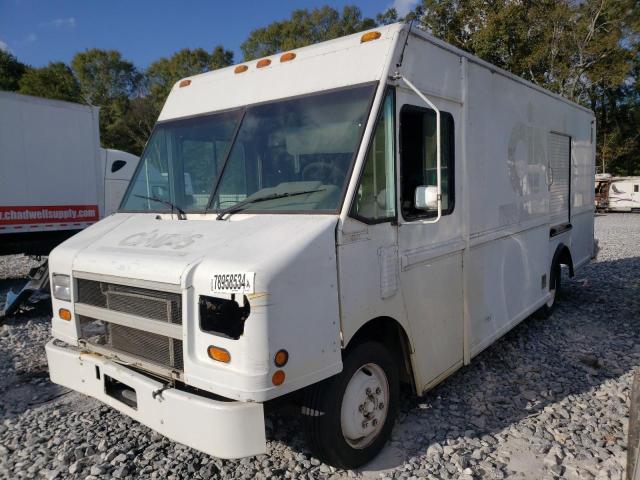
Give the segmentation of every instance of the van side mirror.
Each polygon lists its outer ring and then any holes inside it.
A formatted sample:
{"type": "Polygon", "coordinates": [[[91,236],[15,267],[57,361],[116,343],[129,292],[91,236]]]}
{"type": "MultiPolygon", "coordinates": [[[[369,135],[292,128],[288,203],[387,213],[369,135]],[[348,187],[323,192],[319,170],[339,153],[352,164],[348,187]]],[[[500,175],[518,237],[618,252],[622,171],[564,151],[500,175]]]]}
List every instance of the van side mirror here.
{"type": "Polygon", "coordinates": [[[429,211],[430,210],[437,210],[438,206],[437,197],[437,186],[418,186],[415,191],[415,197],[414,201],[416,209],[421,210],[429,211]]]}

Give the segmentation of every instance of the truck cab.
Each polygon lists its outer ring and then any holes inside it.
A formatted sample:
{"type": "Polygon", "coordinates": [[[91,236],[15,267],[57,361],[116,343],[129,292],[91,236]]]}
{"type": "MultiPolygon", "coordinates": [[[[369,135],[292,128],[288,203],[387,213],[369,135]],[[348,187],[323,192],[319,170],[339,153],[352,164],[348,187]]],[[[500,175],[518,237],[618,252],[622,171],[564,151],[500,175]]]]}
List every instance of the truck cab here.
{"type": "Polygon", "coordinates": [[[381,449],[392,430],[401,381],[420,393],[440,382],[514,325],[539,308],[553,307],[561,263],[576,268],[590,259],[593,231],[592,144],[582,142],[592,134],[590,112],[516,81],[507,74],[487,80],[484,63],[425,34],[399,23],[181,80],[173,87],[117,213],[68,240],[52,253],[49,260],[54,301],[53,337],[46,347],[52,380],[97,398],[175,440],[217,457],[234,458],[266,451],[263,403],[298,391],[309,443],[316,456],[338,467],[352,468],[367,462],[381,449]],[[466,147],[488,133],[467,128],[471,113],[467,95],[483,98],[481,81],[507,82],[490,88],[496,94],[512,88],[511,110],[530,115],[528,125],[508,119],[475,124],[507,131],[480,154],[497,163],[497,173],[483,174],[486,164],[466,162],[466,147]],[[567,129],[536,125],[544,120],[580,120],[578,129],[551,138],[568,173],[556,172],[556,189],[550,188],[546,154],[533,156],[531,142],[546,142],[548,132],[567,129]],[[579,159],[576,178],[569,181],[568,149],[579,159]],[[532,91],[528,107],[520,90],[532,91]],[[580,195],[569,198],[568,181],[580,195]],[[554,211],[549,211],[549,196],[556,195],[554,211]],[[501,208],[491,194],[503,195],[501,208]]]}

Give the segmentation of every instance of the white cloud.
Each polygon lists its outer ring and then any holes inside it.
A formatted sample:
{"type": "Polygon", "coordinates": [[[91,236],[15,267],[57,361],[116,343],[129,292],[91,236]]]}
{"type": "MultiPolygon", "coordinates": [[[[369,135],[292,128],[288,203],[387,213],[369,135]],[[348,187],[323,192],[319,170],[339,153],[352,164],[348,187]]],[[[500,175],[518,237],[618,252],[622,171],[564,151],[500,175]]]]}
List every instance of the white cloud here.
{"type": "Polygon", "coordinates": [[[60,29],[67,28],[71,29],[76,27],[77,23],[75,17],[69,17],[65,18],[57,18],[45,23],[40,25],[44,26],[52,27],[60,29]]]}
{"type": "Polygon", "coordinates": [[[1,40],[0,41],[0,51],[4,51],[5,52],[10,53],[11,51],[7,43],[1,40]]]}
{"type": "Polygon", "coordinates": [[[38,38],[36,34],[35,33],[31,33],[27,35],[25,42],[28,43],[34,43],[38,38]]]}
{"type": "Polygon", "coordinates": [[[395,8],[399,17],[403,17],[409,13],[413,9],[417,3],[417,0],[394,0],[392,6],[390,7],[395,8]]]}

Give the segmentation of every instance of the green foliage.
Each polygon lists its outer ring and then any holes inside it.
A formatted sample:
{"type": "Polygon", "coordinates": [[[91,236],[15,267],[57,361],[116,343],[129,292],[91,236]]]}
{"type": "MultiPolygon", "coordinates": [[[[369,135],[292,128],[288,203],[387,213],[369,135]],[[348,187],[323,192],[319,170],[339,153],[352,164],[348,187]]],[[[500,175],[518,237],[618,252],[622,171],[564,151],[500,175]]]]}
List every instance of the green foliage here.
{"type": "Polygon", "coordinates": [[[129,113],[132,99],[139,95],[144,76],[136,68],[133,63],[122,58],[120,52],[109,50],[91,49],[79,53],[74,56],[71,63],[73,71],[79,83],[83,99],[89,104],[100,106],[100,128],[101,142],[104,147],[121,149],[135,153],[141,153],[135,146],[140,142],[130,136],[130,130],[127,126],[129,113]]]}
{"type": "Polygon", "coordinates": [[[117,125],[113,132],[114,137],[119,137],[120,141],[117,148],[139,155],[140,155],[153,129],[154,125],[159,113],[159,108],[153,98],[149,95],[135,97],[129,101],[126,115],[121,120],[117,125]],[[122,140],[126,141],[126,147],[122,142],[122,140]]]}
{"type": "Polygon", "coordinates": [[[83,95],[89,104],[103,105],[120,98],[128,98],[136,94],[143,77],[132,63],[122,58],[120,52],[110,50],[90,49],[75,55],[72,60],[71,66],[80,84],[83,95]]]}
{"type": "Polygon", "coordinates": [[[81,103],[82,97],[79,84],[69,67],[62,62],[51,62],[48,66],[41,68],[34,68],[28,69],[20,79],[19,84],[19,93],[47,98],[62,100],[81,103]]]}
{"type": "Polygon", "coordinates": [[[400,20],[398,16],[397,12],[395,8],[390,8],[385,11],[376,15],[376,21],[378,25],[386,25],[394,23],[400,20]]]}
{"type": "Polygon", "coordinates": [[[249,60],[336,38],[375,27],[375,20],[368,18],[362,18],[361,10],[354,6],[345,6],[341,14],[336,10],[328,6],[310,10],[300,9],[292,11],[291,19],[274,22],[265,27],[256,29],[250,33],[248,38],[241,46],[245,60],[249,60]]]}
{"type": "Polygon", "coordinates": [[[15,91],[19,89],[19,81],[28,68],[23,64],[17,60],[15,56],[10,53],[0,49],[0,90],[15,91]]]}

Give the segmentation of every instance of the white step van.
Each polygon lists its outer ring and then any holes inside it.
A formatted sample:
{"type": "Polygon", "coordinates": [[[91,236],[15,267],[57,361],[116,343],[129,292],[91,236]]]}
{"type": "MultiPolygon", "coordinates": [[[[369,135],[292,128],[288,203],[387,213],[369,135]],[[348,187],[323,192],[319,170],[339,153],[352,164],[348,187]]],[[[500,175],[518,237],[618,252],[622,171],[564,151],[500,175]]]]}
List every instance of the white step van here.
{"type": "Polygon", "coordinates": [[[567,265],[570,274],[590,260],[593,252],[594,113],[405,25],[395,24],[185,79],[174,85],[118,212],[63,243],[49,257],[54,300],[53,337],[46,347],[52,381],[96,398],[172,439],[217,457],[234,458],[266,452],[263,403],[296,391],[311,447],[317,457],[338,467],[355,467],[371,459],[382,448],[393,426],[401,382],[409,383],[418,395],[436,385],[536,310],[551,311],[560,283],[560,265],[567,265]]]}

